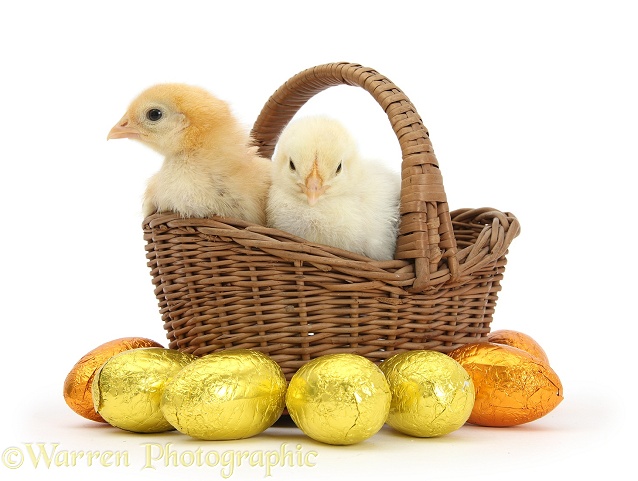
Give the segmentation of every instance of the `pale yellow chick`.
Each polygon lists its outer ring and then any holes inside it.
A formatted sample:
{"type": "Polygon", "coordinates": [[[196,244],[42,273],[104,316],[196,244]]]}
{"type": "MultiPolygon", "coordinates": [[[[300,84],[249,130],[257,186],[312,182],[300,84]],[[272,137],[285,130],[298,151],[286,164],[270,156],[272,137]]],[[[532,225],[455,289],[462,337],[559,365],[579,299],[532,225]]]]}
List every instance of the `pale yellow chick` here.
{"type": "Polygon", "coordinates": [[[208,217],[214,215],[239,218],[254,223],[265,225],[265,210],[272,163],[267,159],[257,156],[247,131],[243,129],[233,115],[227,103],[198,87],[182,84],[160,84],[151,87],[143,92],[133,101],[120,121],[109,132],[107,139],[128,138],[138,140],[165,156],[160,171],[150,178],[143,200],[143,213],[144,217],[156,212],[172,211],[184,217],[208,217]]]}
{"type": "Polygon", "coordinates": [[[273,173],[267,208],[268,226],[286,231],[313,242],[340,248],[378,260],[388,260],[394,257],[399,220],[400,186],[400,175],[380,163],[360,159],[355,141],[343,125],[334,119],[318,116],[311,116],[294,121],[285,128],[279,139],[273,159],[273,173]]]}

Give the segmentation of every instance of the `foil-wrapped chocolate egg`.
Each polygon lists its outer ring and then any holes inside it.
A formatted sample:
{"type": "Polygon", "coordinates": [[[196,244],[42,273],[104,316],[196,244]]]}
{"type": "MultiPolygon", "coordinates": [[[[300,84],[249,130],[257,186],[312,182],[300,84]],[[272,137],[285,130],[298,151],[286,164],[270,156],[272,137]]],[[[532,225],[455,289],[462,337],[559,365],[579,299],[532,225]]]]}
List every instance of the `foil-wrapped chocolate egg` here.
{"type": "Polygon", "coordinates": [[[266,354],[254,350],[239,349],[223,351],[203,356],[187,366],[166,385],[161,402],[161,409],[164,416],[177,430],[192,437],[207,440],[229,440],[247,438],[258,434],[274,424],[283,412],[286,387],[286,379],[280,366],[266,354]]]}
{"type": "Polygon", "coordinates": [[[493,343],[507,345],[520,349],[539,359],[542,362],[549,365],[549,361],[545,351],[532,337],[522,332],[511,330],[496,330],[488,334],[487,341],[493,343]]]}
{"type": "Polygon", "coordinates": [[[96,371],[111,357],[121,352],[133,349],[147,347],[162,347],[162,345],[150,339],[139,337],[124,337],[104,343],[88,352],[77,361],[65,379],[63,389],[63,395],[66,403],[72,410],[84,418],[98,422],[107,422],[95,410],[92,395],[92,386],[96,371]]]}
{"type": "Polygon", "coordinates": [[[380,368],[388,381],[392,395],[392,401],[387,422],[393,428],[405,434],[418,437],[432,437],[445,435],[463,426],[470,416],[475,400],[474,386],[469,375],[459,363],[447,355],[435,351],[417,350],[394,355],[380,364],[380,368]]]}
{"type": "Polygon", "coordinates": [[[320,442],[336,445],[349,445],[363,441],[378,432],[384,425],[390,408],[391,396],[389,386],[381,370],[372,362],[362,356],[344,353],[324,355],[305,364],[294,374],[290,382],[286,396],[286,406],[293,421],[306,435],[320,442]]]}
{"type": "Polygon", "coordinates": [[[511,346],[486,342],[466,345],[453,351],[449,355],[463,366],[472,378],[476,392],[476,398],[473,409],[468,421],[473,424],[488,426],[513,426],[536,420],[553,410],[563,399],[563,389],[559,377],[549,366],[525,351],[511,346]]]}
{"type": "Polygon", "coordinates": [[[160,402],[166,383],[186,366],[195,360],[195,356],[175,350],[151,347],[129,350],[116,355],[107,360],[97,372],[92,387],[92,393],[95,410],[111,425],[129,431],[143,433],[152,433],[173,430],[173,426],[163,417],[160,407],[160,402]]]}

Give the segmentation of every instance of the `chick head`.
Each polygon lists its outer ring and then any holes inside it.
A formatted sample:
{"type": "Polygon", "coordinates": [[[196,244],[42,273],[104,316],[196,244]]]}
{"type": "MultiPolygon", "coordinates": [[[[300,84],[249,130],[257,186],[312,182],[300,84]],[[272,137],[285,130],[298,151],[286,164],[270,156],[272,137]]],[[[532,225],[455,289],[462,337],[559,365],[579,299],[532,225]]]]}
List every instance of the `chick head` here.
{"type": "Polygon", "coordinates": [[[146,89],[131,103],[123,117],[109,132],[107,139],[127,138],[141,141],[162,154],[169,155],[190,150],[201,146],[205,138],[210,137],[209,133],[221,128],[228,123],[231,115],[228,105],[203,89],[189,85],[173,83],[174,84],[159,84],[146,89]]]}
{"type": "Polygon", "coordinates": [[[273,177],[273,182],[286,189],[301,199],[306,199],[309,205],[313,206],[324,196],[336,196],[349,189],[349,180],[355,173],[358,162],[358,153],[356,143],[344,126],[339,121],[326,117],[304,117],[293,122],[286,127],[278,140],[276,152],[273,158],[276,173],[273,177]]]}

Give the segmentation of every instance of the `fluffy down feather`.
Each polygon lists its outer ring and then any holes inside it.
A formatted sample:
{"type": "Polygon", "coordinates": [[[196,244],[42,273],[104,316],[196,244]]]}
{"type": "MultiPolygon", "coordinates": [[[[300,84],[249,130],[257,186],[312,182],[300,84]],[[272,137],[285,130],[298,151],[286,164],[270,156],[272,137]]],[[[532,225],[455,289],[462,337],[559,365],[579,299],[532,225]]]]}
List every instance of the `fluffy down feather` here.
{"type": "Polygon", "coordinates": [[[293,121],[283,131],[278,142],[273,160],[272,183],[267,204],[267,217],[269,226],[288,232],[313,242],[340,248],[378,260],[388,260],[394,257],[399,219],[400,180],[399,174],[380,163],[361,159],[354,139],[341,123],[328,117],[312,116],[293,121]]]}

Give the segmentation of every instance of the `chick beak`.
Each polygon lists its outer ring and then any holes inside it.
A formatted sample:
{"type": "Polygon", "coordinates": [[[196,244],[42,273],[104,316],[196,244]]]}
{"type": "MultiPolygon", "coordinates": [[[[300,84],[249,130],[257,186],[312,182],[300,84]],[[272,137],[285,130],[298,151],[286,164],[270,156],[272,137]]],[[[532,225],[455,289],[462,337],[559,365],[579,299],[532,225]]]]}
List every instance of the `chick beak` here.
{"type": "Polygon", "coordinates": [[[318,199],[325,191],[327,187],[323,185],[322,179],[315,168],[311,173],[306,179],[305,185],[303,189],[307,197],[309,205],[313,206],[317,203],[318,199]]]}
{"type": "Polygon", "coordinates": [[[139,130],[131,126],[128,117],[125,116],[111,129],[107,137],[107,140],[112,139],[119,139],[123,138],[136,139],[140,139],[140,134],[139,130]]]}

